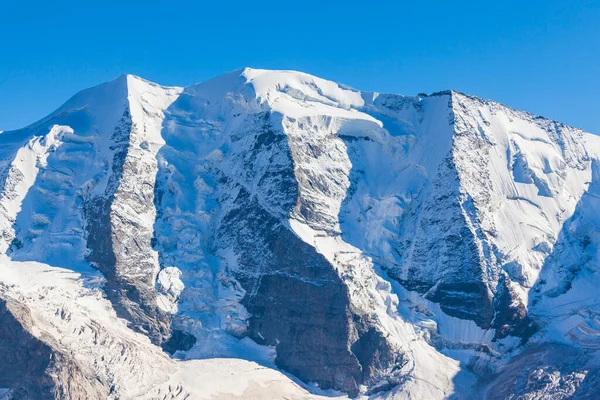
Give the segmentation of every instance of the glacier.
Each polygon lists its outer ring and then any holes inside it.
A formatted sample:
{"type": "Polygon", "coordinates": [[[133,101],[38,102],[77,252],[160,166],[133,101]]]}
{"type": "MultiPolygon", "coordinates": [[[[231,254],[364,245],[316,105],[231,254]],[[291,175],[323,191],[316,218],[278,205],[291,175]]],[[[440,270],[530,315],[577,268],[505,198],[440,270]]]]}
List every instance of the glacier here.
{"type": "Polygon", "coordinates": [[[0,398],[113,399],[255,398],[486,399],[592,398],[599,390],[600,311],[599,284],[600,136],[496,103],[454,91],[412,96],[365,92],[303,73],[245,68],[190,87],[165,87],[128,74],[79,93],[47,117],[21,130],[0,132],[0,309],[3,365],[0,369],[0,398]]]}

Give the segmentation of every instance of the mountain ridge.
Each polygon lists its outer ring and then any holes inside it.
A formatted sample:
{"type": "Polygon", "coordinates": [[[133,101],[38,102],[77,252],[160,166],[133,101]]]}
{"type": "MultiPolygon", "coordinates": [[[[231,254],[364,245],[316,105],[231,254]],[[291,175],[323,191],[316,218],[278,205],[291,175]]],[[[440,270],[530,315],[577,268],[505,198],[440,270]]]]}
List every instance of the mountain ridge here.
{"type": "MultiPolygon", "coordinates": [[[[22,128],[5,130],[0,132],[10,132],[29,128],[36,124],[40,123],[58,112],[75,97],[83,93],[103,86],[113,82],[125,81],[129,78],[136,79],[151,85],[169,89],[182,89],[191,88],[216,79],[228,76],[242,75],[244,72],[253,70],[274,72],[295,73],[316,77],[315,75],[294,70],[275,70],[256,68],[247,66],[235,69],[227,73],[216,76],[207,80],[192,84],[187,86],[163,85],[132,73],[123,73],[108,81],[81,90],[70,98],[62,105],[52,112],[29,125],[22,128]]],[[[409,98],[449,95],[453,93],[486,102],[491,102],[514,111],[525,113],[532,117],[545,120],[583,131],[585,130],[570,124],[566,124],[556,119],[531,112],[522,110],[494,100],[481,97],[458,90],[454,89],[444,89],[429,93],[421,93],[414,95],[398,95],[409,98]]],[[[392,93],[372,91],[367,91],[363,93],[381,95],[392,94],[392,93]]],[[[339,85],[347,88],[353,91],[359,91],[359,90],[345,84],[337,83],[339,85]]],[[[587,132],[593,134],[592,132],[587,132]]]]}
{"type": "MultiPolygon", "coordinates": [[[[291,373],[302,380],[357,396],[448,398],[477,390],[477,379],[506,379],[512,355],[568,340],[573,347],[594,343],[596,301],[592,299],[574,306],[596,280],[597,221],[587,210],[594,206],[600,143],[596,135],[453,90],[413,97],[360,91],[304,73],[244,68],[190,87],[165,87],[127,74],[75,95],[55,112],[28,127],[0,134],[2,166],[0,246],[6,268],[35,262],[76,271],[107,299],[115,315],[153,344],[140,345],[150,357],[163,357],[159,345],[184,362],[166,362],[174,372],[193,360],[220,357],[244,358],[291,373]],[[583,316],[575,326],[570,313],[583,316]]],[[[110,364],[80,360],[89,377],[106,368],[102,384],[123,375],[119,359],[110,364]]],[[[4,290],[1,301],[20,301],[47,318],[25,291],[18,295],[4,290]]],[[[565,367],[550,366],[568,379],[574,391],[585,387],[584,378],[565,367]]],[[[514,387],[515,393],[532,394],[561,389],[545,383],[542,387],[514,387]]],[[[175,379],[136,369],[148,383],[175,379]]],[[[149,392],[131,395],[121,386],[124,398],[145,398],[149,392]]],[[[188,382],[178,380],[177,385],[195,390],[188,382]]]]}

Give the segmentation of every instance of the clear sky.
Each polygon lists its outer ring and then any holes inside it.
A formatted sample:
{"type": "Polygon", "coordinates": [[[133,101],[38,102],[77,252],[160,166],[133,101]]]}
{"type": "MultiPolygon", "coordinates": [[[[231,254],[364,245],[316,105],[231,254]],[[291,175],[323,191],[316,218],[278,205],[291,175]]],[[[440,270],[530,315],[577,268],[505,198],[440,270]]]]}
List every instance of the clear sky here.
{"type": "Polygon", "coordinates": [[[76,1],[0,0],[0,130],[22,127],[48,114],[79,90],[107,81],[123,73],[131,73],[165,85],[190,85],[241,67],[299,70],[365,90],[408,94],[453,89],[492,99],[600,134],[600,0],[387,1],[329,1],[325,0],[279,1],[192,1],[182,0],[137,2],[132,0],[76,1]]]}

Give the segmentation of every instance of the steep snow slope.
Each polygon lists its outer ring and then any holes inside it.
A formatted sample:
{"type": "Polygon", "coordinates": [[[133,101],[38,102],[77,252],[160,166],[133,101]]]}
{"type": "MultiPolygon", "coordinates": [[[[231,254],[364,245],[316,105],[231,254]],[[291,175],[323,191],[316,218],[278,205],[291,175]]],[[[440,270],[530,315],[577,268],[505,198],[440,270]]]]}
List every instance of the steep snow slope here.
{"type": "MultiPolygon", "coordinates": [[[[557,394],[557,385],[540,383],[555,378],[571,388],[564,393],[583,395],[592,390],[599,330],[596,295],[598,255],[598,183],[599,137],[492,102],[450,91],[415,97],[363,92],[299,72],[246,69],[186,88],[166,88],[128,75],[78,94],[48,118],[22,130],[0,134],[1,177],[0,184],[0,248],[8,274],[3,278],[3,314],[15,337],[28,331],[28,346],[43,346],[45,353],[60,355],[53,366],[41,364],[35,374],[51,395],[76,398],[81,391],[123,398],[192,398],[218,395],[191,384],[198,376],[232,388],[222,396],[306,396],[305,391],[268,368],[254,376],[242,361],[197,361],[214,357],[242,358],[285,371],[322,388],[378,398],[430,398],[557,394]],[[274,380],[266,389],[231,387],[214,370],[241,369],[250,381],[274,380]],[[572,362],[560,363],[549,355],[559,342],[572,362]],[[129,356],[120,359],[109,345],[99,358],[97,344],[113,343],[129,356]],[[59,278],[59,300],[49,294],[47,281],[59,278]],[[54,308],[79,315],[72,325],[54,308]],[[94,338],[66,333],[85,330],[93,325],[94,338]],[[56,302],[89,304],[83,308],[58,306],[56,302]],[[486,388],[476,383],[478,375],[490,382],[486,388]],[[526,376],[508,372],[518,364],[526,376]],[[91,386],[83,384],[92,375],[100,379],[91,386]],[[183,361],[170,360],[156,345],[183,361]],[[83,274],[80,279],[56,266],[83,274]],[[525,350],[536,357],[514,357],[525,350]],[[549,363],[539,372],[532,363],[549,363]],[[38,305],[39,292],[50,299],[38,305]],[[34,282],[29,289],[21,287],[29,278],[34,282]]],[[[38,389],[10,379],[0,387],[38,389]]]]}
{"type": "Polygon", "coordinates": [[[23,240],[40,236],[39,245],[27,250],[30,257],[35,258],[53,254],[47,247],[66,250],[57,258],[68,257],[74,262],[80,255],[80,250],[85,248],[85,243],[76,243],[72,229],[81,229],[74,220],[77,216],[74,192],[89,180],[105,172],[105,154],[111,145],[110,137],[105,133],[112,129],[126,108],[126,78],[122,77],[104,85],[79,93],[49,117],[23,130],[2,133],[2,151],[3,171],[1,181],[2,189],[3,237],[1,248],[5,252],[11,244],[17,249],[23,240]],[[40,235],[47,230],[62,234],[55,242],[51,242],[56,235],[40,235]],[[51,196],[55,196],[58,201],[50,201],[51,196]],[[63,210],[67,215],[58,215],[63,210]],[[20,237],[13,243],[16,236],[20,237]]]}

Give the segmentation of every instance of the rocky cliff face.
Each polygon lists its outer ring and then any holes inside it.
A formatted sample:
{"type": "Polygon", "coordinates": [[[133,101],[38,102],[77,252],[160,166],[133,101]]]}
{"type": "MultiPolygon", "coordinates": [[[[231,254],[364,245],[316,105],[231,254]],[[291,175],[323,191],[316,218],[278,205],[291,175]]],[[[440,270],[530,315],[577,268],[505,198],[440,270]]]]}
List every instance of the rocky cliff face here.
{"type": "Polygon", "coordinates": [[[55,343],[53,347],[46,341],[39,340],[30,333],[35,328],[30,311],[26,306],[17,302],[0,300],[0,332],[2,336],[2,343],[0,347],[0,355],[3,361],[0,371],[0,385],[4,388],[10,388],[10,399],[40,399],[81,398],[100,399],[107,395],[107,390],[93,380],[88,381],[77,364],[68,354],[64,354],[55,343]]]}
{"type": "Polygon", "coordinates": [[[27,337],[20,346],[35,362],[17,369],[32,378],[24,382],[8,370],[0,382],[13,393],[41,393],[59,398],[76,398],[86,391],[100,398],[184,398],[196,389],[190,386],[188,367],[193,360],[220,357],[244,358],[289,372],[302,381],[355,396],[443,398],[455,395],[499,396],[497,388],[507,382],[505,397],[555,392],[556,386],[537,383],[551,375],[584,397],[595,364],[597,304],[598,219],[595,214],[600,142],[597,136],[491,102],[451,91],[416,97],[362,92],[302,73],[244,69],[189,88],[167,88],[128,75],[80,93],[47,118],[23,130],[1,133],[0,250],[15,291],[2,291],[7,338],[27,337]],[[93,328],[94,344],[113,343],[102,357],[72,358],[90,339],[85,335],[64,342],[68,317],[49,323],[51,308],[40,308],[20,286],[15,262],[73,270],[82,286],[62,288],[65,296],[76,301],[82,295],[89,305],[81,309],[80,333],[93,328]],[[509,359],[522,351],[538,354],[550,367],[539,373],[524,367],[526,378],[506,371],[522,361],[509,359]],[[574,369],[543,354],[558,342],[589,369],[574,369]],[[103,320],[85,319],[100,289],[110,303],[102,302],[102,310],[111,310],[103,320]],[[115,331],[104,326],[113,313],[128,323],[115,331]],[[31,306],[40,320],[24,318],[31,306]],[[143,382],[135,389],[126,386],[131,378],[143,382]],[[489,388],[476,384],[478,377],[486,377],[489,388]],[[173,361],[160,351],[159,345],[179,360],[173,361]],[[96,375],[97,384],[84,383],[96,375]]]}

